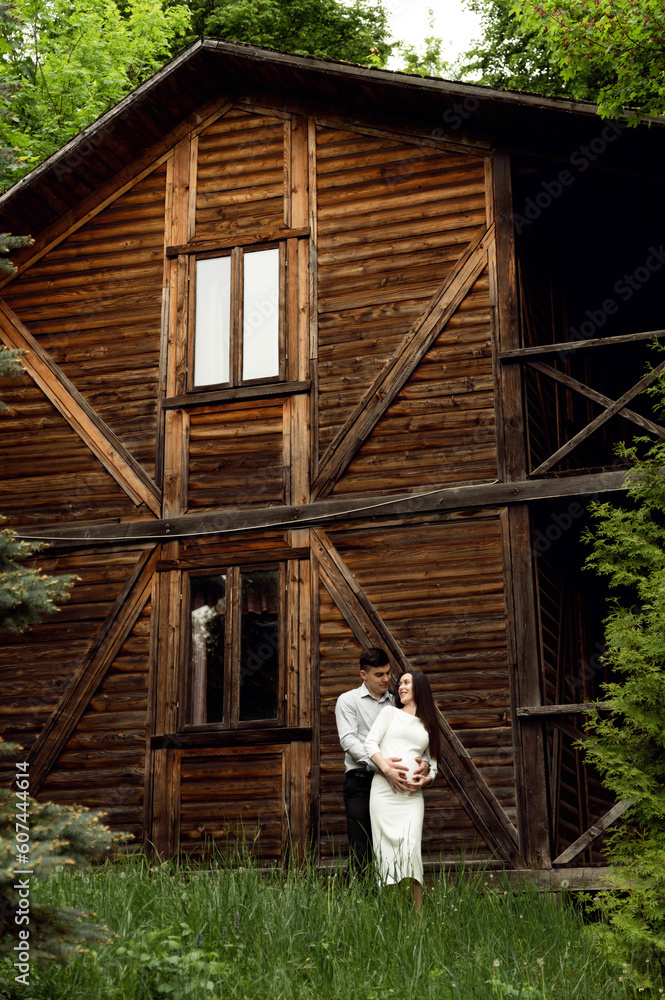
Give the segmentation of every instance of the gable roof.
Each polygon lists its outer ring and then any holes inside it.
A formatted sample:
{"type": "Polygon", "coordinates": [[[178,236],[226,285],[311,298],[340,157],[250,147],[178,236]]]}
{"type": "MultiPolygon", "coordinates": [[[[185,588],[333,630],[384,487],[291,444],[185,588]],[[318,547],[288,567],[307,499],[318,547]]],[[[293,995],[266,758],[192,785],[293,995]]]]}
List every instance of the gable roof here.
{"type": "MultiPolygon", "coordinates": [[[[197,124],[197,110],[224,94],[241,103],[244,99],[273,104],[277,96],[284,109],[342,116],[357,121],[370,119],[387,127],[407,123],[416,130],[460,144],[466,142],[551,157],[566,162],[576,151],[600,138],[608,125],[598,118],[595,105],[430,78],[304,56],[289,55],[248,45],[203,38],[199,39],[0,197],[0,229],[37,236],[154,146],[182,122],[184,130],[197,124]]],[[[608,144],[602,158],[602,167],[661,174],[665,141],[665,118],[660,117],[643,127],[623,130],[621,141],[608,144]]]]}

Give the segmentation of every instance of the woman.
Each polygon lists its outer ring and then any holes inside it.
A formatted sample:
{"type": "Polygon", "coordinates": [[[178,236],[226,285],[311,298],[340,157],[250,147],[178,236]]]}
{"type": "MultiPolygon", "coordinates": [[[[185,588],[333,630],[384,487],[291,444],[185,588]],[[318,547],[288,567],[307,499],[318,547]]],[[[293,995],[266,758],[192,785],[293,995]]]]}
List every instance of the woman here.
{"type": "Polygon", "coordinates": [[[385,707],[371,728],[364,745],[367,753],[379,770],[371,784],[370,811],[374,852],[380,879],[385,884],[398,883],[405,879],[411,879],[417,909],[421,906],[423,873],[421,846],[424,806],[422,788],[434,781],[440,750],[440,740],[437,713],[427,676],[419,671],[407,670],[401,675],[394,706],[385,707]],[[386,757],[396,757],[409,766],[407,791],[403,790],[403,775],[387,762],[386,757]],[[412,776],[416,761],[424,754],[430,759],[430,772],[426,775],[412,776]]]}

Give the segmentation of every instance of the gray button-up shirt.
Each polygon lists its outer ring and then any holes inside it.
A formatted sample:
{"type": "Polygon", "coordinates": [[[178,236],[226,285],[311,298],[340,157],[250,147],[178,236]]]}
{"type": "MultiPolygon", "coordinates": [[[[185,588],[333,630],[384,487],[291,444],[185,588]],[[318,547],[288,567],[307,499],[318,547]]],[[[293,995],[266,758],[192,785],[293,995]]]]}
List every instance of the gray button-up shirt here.
{"type": "Polygon", "coordinates": [[[361,768],[377,771],[376,765],[369,758],[364,749],[364,743],[371,727],[383,708],[394,703],[393,697],[387,690],[378,701],[371,695],[364,682],[360,687],[346,692],[339,696],[336,705],[335,714],[340,743],[345,752],[345,771],[361,768]]]}

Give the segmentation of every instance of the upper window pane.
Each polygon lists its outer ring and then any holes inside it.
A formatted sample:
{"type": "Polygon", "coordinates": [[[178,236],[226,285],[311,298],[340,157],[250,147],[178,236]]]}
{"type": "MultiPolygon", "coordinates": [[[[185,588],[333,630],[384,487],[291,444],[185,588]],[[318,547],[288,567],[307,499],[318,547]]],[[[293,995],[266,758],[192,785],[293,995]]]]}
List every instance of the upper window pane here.
{"type": "Polygon", "coordinates": [[[225,257],[197,260],[196,265],[196,306],[194,372],[194,386],[230,382],[230,327],[231,305],[231,257],[225,257]]]}
{"type": "Polygon", "coordinates": [[[279,569],[247,571],[241,573],[240,658],[239,720],[243,721],[278,718],[279,644],[279,569]]]}
{"type": "Polygon", "coordinates": [[[243,341],[242,380],[249,380],[279,376],[279,249],[244,253],[243,341]]]}

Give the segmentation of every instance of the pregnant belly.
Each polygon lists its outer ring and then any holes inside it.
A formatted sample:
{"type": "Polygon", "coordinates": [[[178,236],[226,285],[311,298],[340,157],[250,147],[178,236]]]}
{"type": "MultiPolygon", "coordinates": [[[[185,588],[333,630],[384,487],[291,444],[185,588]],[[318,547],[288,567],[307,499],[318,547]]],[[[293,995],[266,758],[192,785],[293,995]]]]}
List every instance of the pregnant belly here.
{"type": "Polygon", "coordinates": [[[414,772],[418,765],[415,754],[404,754],[402,757],[401,763],[407,767],[406,775],[408,780],[412,782],[414,772]]]}

